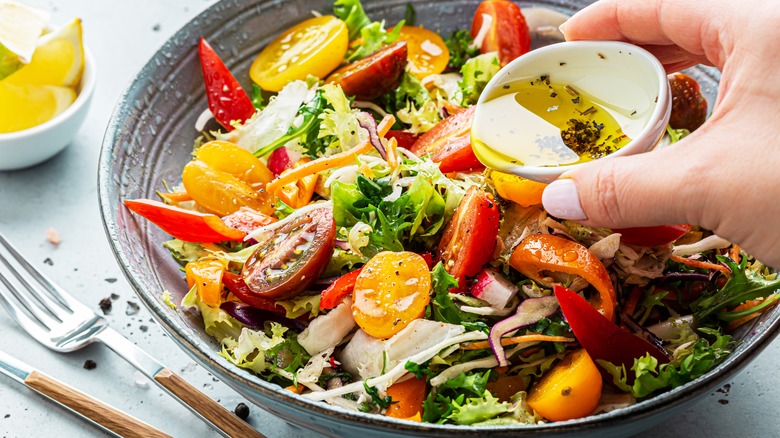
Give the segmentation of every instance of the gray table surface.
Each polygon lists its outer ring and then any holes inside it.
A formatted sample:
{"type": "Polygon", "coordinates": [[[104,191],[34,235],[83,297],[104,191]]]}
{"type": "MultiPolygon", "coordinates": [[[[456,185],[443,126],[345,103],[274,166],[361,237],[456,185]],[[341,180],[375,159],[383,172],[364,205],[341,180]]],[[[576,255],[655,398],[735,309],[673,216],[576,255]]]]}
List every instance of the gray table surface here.
{"type": "MultiPolygon", "coordinates": [[[[96,175],[100,143],[111,112],[121,92],[135,73],[168,37],[214,1],[174,0],[56,0],[24,0],[30,4],[51,9],[54,23],[63,23],[77,16],[84,20],[85,39],[98,62],[98,82],[89,116],[76,139],[66,150],[46,163],[23,171],[0,172],[0,229],[44,272],[88,305],[97,310],[99,300],[112,294],[119,295],[108,318],[113,327],[230,410],[244,399],[196,364],[161,332],[144,308],[129,316],[130,303],[138,302],[116,263],[104,235],[98,209],[96,175]],[[46,240],[46,230],[51,226],[62,235],[62,241],[57,247],[46,240]]],[[[4,314],[0,312],[0,348],[52,375],[97,397],[177,437],[216,436],[213,432],[154,386],[139,387],[132,367],[103,346],[95,345],[68,355],[57,354],[34,342],[4,314]],[[85,370],[83,365],[88,358],[97,362],[97,369],[85,370]]],[[[779,436],[776,421],[780,408],[780,374],[775,371],[780,358],[780,342],[775,342],[743,372],[725,386],[664,424],[641,435],[645,437],[666,436],[779,436]]],[[[104,436],[100,431],[5,377],[0,377],[0,434],[4,437],[54,436],[65,437],[104,436]]],[[[290,425],[253,406],[248,421],[269,437],[313,437],[318,435],[290,425]]]]}

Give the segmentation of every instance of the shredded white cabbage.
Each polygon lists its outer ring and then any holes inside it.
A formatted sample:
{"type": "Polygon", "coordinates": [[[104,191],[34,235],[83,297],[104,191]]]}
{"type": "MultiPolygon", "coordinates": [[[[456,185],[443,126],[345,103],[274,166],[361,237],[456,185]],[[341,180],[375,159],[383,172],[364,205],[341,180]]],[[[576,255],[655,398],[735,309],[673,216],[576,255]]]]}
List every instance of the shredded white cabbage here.
{"type": "MultiPolygon", "coordinates": [[[[406,373],[405,362],[398,364],[383,375],[363,381],[357,381],[341,387],[326,391],[306,394],[302,396],[312,400],[321,401],[336,397],[358,392],[364,392],[364,383],[370,387],[376,387],[384,392],[390,385],[406,373]]],[[[470,341],[483,340],[487,339],[487,335],[479,331],[472,331],[445,340],[435,345],[408,358],[407,360],[416,363],[422,363],[430,359],[443,349],[452,345],[470,341]]]]}
{"type": "Polygon", "coordinates": [[[732,243],[714,234],[697,242],[691,244],[685,245],[673,246],[672,255],[683,257],[715,249],[721,249],[729,247],[732,243]]]}

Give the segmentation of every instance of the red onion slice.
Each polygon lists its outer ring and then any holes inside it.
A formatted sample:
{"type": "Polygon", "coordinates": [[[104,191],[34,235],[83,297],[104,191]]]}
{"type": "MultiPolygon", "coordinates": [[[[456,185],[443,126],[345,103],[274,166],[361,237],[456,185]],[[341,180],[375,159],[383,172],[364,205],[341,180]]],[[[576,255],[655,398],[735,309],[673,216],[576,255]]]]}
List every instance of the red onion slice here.
{"type": "Polygon", "coordinates": [[[363,128],[366,129],[369,135],[369,140],[374,148],[378,151],[381,157],[386,160],[387,158],[387,153],[383,144],[382,144],[378,134],[378,129],[376,121],[369,113],[360,111],[356,114],[359,125],[363,128]]]}
{"type": "Polygon", "coordinates": [[[509,365],[505,352],[501,343],[501,337],[508,333],[512,332],[535,323],[544,318],[550,317],[557,311],[559,307],[557,299],[553,296],[548,296],[544,297],[527,299],[519,305],[514,315],[498,322],[490,329],[489,341],[491,348],[499,363],[499,366],[507,366],[509,365]]]}

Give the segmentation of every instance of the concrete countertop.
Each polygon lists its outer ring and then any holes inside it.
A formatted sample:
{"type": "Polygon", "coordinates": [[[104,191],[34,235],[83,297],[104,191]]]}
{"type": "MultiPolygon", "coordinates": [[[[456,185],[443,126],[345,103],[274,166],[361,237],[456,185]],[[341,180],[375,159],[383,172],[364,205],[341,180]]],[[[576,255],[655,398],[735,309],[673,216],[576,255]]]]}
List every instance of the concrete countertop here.
{"type": "MultiPolygon", "coordinates": [[[[0,172],[0,229],[34,264],[72,294],[97,311],[99,301],[114,294],[119,295],[107,317],[112,326],[230,410],[245,400],[197,365],[161,332],[144,308],[133,313],[139,303],[117,265],[105,237],[98,209],[96,178],[99,148],[108,119],[121,92],[133,76],[165,40],[214,1],[174,0],[100,0],[24,0],[30,4],[52,10],[54,23],[63,23],[75,17],[83,18],[86,43],[94,53],[98,66],[98,82],[89,116],[76,139],[66,150],[46,163],[23,171],[0,172]],[[63,240],[56,246],[46,241],[46,231],[49,226],[59,231],[63,240]]],[[[4,312],[0,312],[0,349],[177,437],[217,436],[211,430],[152,384],[141,388],[136,382],[135,369],[102,345],[93,345],[79,352],[63,355],[52,352],[32,340],[4,312]],[[86,359],[96,361],[97,368],[87,371],[83,366],[86,359]]],[[[774,371],[780,359],[780,342],[775,342],[741,374],[697,404],[641,436],[688,436],[761,437],[778,436],[775,417],[780,410],[780,374],[774,371]]],[[[5,377],[0,377],[0,435],[7,437],[57,436],[62,437],[104,436],[99,430],[5,377]]],[[[250,423],[268,437],[315,437],[315,433],[292,426],[251,405],[250,423]]]]}

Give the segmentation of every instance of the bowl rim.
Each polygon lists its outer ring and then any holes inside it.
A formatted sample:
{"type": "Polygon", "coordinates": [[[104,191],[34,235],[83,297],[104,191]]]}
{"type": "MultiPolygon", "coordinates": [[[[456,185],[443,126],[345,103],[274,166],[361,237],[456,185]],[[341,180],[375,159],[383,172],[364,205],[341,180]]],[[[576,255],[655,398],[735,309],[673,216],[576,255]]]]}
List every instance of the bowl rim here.
{"type": "Polygon", "coordinates": [[[72,117],[80,111],[87,103],[93,94],[97,80],[97,67],[95,59],[90,49],[84,44],[84,67],[82,73],[82,77],[78,89],[78,94],[75,100],[66,110],[49,120],[39,125],[19,131],[7,133],[0,133],[0,143],[7,141],[14,141],[27,138],[32,137],[54,128],[72,117]]]}
{"type": "MultiPolygon", "coordinates": [[[[689,402],[728,379],[745,366],[780,333],[780,312],[775,313],[751,340],[744,350],[734,352],[708,373],[684,385],[625,408],[573,420],[533,425],[476,426],[446,425],[413,422],[348,410],[322,402],[314,401],[288,391],[230,363],[219,355],[213,346],[189,335],[183,320],[168,313],[167,305],[152,291],[147,291],[135,277],[136,273],[119,240],[119,229],[112,205],[123,208],[121,202],[109,197],[109,186],[113,184],[112,161],[121,148],[119,128],[131,109],[128,98],[135,89],[142,89],[146,85],[141,79],[154,69],[156,60],[166,59],[163,53],[174,48],[174,41],[182,38],[187,27],[195,20],[203,20],[218,12],[218,3],[206,9],[172,35],[138,71],[122,93],[113,111],[102,142],[98,170],[98,193],[101,218],[112,252],[133,290],[170,338],[193,359],[238,392],[257,403],[257,396],[247,396],[248,391],[259,393],[270,399],[276,399],[298,411],[313,411],[322,416],[336,417],[355,426],[381,430],[392,428],[394,432],[427,433],[455,433],[461,435],[483,436],[487,432],[509,435],[526,432],[547,435],[578,432],[621,424],[632,424],[644,418],[671,412],[671,408],[689,402]],[[239,390],[243,386],[249,386],[246,391],[239,390]]],[[[719,78],[719,72],[704,73],[719,78]]],[[[263,410],[274,409],[261,403],[263,410]]]]}
{"type": "MultiPolygon", "coordinates": [[[[671,113],[671,91],[665,69],[658,59],[651,53],[642,47],[622,41],[604,41],[582,40],[556,43],[535,49],[515,59],[502,68],[487,84],[477,103],[477,107],[486,102],[488,97],[498,86],[502,85],[510,70],[522,68],[536,59],[557,52],[603,49],[625,50],[629,55],[636,54],[640,55],[635,59],[642,59],[657,79],[657,98],[654,103],[653,113],[635,139],[616,151],[602,158],[612,158],[637,154],[648,151],[654,147],[658,140],[663,134],[671,113]],[[661,133],[657,139],[650,136],[657,131],[661,133]]],[[[565,173],[592,162],[581,163],[558,166],[540,166],[506,165],[502,171],[511,173],[528,178],[536,177],[545,182],[550,182],[565,173]]]]}

